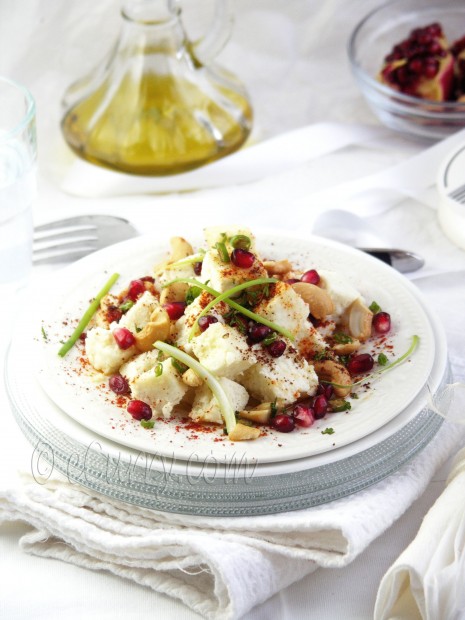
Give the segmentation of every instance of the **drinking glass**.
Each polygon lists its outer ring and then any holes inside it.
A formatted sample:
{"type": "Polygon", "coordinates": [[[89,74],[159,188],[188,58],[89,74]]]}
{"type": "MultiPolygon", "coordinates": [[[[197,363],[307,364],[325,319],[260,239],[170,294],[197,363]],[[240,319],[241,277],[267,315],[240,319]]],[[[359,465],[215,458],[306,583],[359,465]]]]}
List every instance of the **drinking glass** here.
{"type": "Polygon", "coordinates": [[[0,77],[0,288],[10,287],[18,288],[26,283],[31,267],[32,245],[32,204],[36,190],[35,172],[36,166],[36,154],[35,103],[29,91],[21,85],[5,77],[0,77]]]}

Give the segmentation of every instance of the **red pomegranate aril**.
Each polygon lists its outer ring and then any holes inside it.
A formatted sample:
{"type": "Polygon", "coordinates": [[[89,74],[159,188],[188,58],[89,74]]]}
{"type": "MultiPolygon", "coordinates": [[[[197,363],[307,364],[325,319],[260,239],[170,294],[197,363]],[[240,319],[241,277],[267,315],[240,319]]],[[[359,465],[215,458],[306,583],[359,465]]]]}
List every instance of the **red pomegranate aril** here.
{"type": "Polygon", "coordinates": [[[320,282],[320,277],[318,273],[315,269],[314,269],[306,271],[302,276],[301,279],[302,282],[313,284],[316,285],[320,282]]]}
{"type": "Polygon", "coordinates": [[[277,414],[271,421],[271,427],[277,431],[287,433],[293,431],[295,427],[295,423],[294,419],[290,416],[286,414],[277,414]]]}
{"type": "Polygon", "coordinates": [[[250,339],[254,342],[260,342],[272,333],[272,329],[265,325],[256,323],[252,323],[248,329],[248,335],[250,339]]]}
{"type": "Polygon", "coordinates": [[[319,384],[318,387],[317,391],[317,395],[323,395],[328,400],[332,397],[334,390],[333,386],[329,384],[319,384]]]}
{"type": "Polygon", "coordinates": [[[391,318],[388,312],[380,312],[375,314],[372,321],[372,324],[375,331],[380,334],[385,334],[389,332],[391,328],[391,318]]]}
{"type": "Polygon", "coordinates": [[[116,375],[111,376],[109,380],[109,386],[111,390],[115,393],[120,395],[129,393],[129,385],[127,380],[123,376],[119,374],[114,374],[116,375]]]}
{"type": "Polygon", "coordinates": [[[374,358],[369,354],[365,353],[356,355],[350,358],[347,364],[347,369],[351,375],[358,375],[358,374],[370,371],[374,365],[374,358]]]}
{"type": "Polygon", "coordinates": [[[194,274],[198,276],[201,275],[202,266],[202,262],[195,262],[193,265],[194,274]]]}
{"type": "Polygon", "coordinates": [[[247,269],[251,268],[255,260],[255,255],[249,251],[238,248],[235,248],[231,254],[231,261],[235,266],[240,268],[247,269]]]}
{"type": "Polygon", "coordinates": [[[148,282],[154,284],[155,280],[154,277],[150,276],[145,276],[139,279],[144,282],[148,282]]]}
{"type": "Polygon", "coordinates": [[[142,420],[150,420],[152,417],[152,409],[148,404],[143,401],[139,400],[131,400],[127,406],[127,410],[131,415],[135,419],[139,421],[142,420]]]}
{"type": "Polygon", "coordinates": [[[218,318],[212,315],[207,314],[199,318],[198,323],[199,327],[202,332],[206,330],[211,324],[216,323],[218,322],[218,318]]]}
{"type": "Polygon", "coordinates": [[[326,396],[322,394],[315,396],[313,406],[313,410],[315,419],[320,419],[324,417],[327,412],[328,406],[328,402],[326,396]]]}
{"type": "Polygon", "coordinates": [[[140,295],[146,291],[144,283],[141,279],[137,279],[130,282],[128,289],[127,297],[135,302],[140,295]]]}
{"type": "Polygon", "coordinates": [[[117,344],[120,349],[124,350],[128,349],[135,344],[135,338],[133,334],[126,328],[122,327],[123,328],[117,327],[113,332],[113,336],[117,344]]]}
{"type": "Polygon", "coordinates": [[[82,332],[79,337],[79,338],[81,341],[85,341],[87,337],[87,332],[82,332]]]}
{"type": "Polygon", "coordinates": [[[272,357],[277,358],[282,356],[283,355],[286,348],[286,343],[282,340],[276,340],[273,342],[267,347],[268,351],[272,357]]]}
{"type": "Polygon", "coordinates": [[[310,427],[314,423],[315,419],[313,409],[304,405],[299,404],[294,406],[293,412],[293,416],[294,420],[297,425],[305,428],[310,427]]]}
{"type": "Polygon", "coordinates": [[[184,314],[187,304],[184,302],[172,302],[166,303],[163,307],[168,314],[170,320],[176,320],[180,318],[184,314]]]}

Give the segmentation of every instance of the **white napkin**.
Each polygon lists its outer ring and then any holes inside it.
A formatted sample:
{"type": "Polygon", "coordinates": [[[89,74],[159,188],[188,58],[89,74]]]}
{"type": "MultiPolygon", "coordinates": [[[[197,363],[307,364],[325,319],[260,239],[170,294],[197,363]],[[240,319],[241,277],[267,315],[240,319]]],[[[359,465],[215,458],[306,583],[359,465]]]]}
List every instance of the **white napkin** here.
{"type": "Polygon", "coordinates": [[[461,449],[457,456],[448,479],[448,486],[427,514],[415,539],[400,556],[384,576],[379,588],[375,610],[375,620],[458,620],[465,617],[465,449],[461,449]]]}
{"type": "Polygon", "coordinates": [[[432,442],[417,458],[394,475],[363,491],[343,499],[307,510],[249,518],[208,518],[162,513],[124,504],[93,493],[57,477],[40,484],[29,473],[0,491],[0,521],[23,520],[33,528],[20,542],[23,549],[36,555],[55,558],[96,570],[104,569],[177,598],[205,617],[226,620],[238,618],[280,590],[320,567],[342,567],[348,564],[397,519],[424,490],[435,470],[459,444],[460,434],[446,423],[432,442]]]}

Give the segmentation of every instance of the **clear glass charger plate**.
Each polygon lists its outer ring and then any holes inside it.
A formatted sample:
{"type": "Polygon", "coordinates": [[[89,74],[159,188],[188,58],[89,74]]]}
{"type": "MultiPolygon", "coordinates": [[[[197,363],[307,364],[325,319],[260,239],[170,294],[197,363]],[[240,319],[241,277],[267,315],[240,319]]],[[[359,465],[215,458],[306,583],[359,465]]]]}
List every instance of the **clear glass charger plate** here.
{"type": "Polygon", "coordinates": [[[447,350],[445,336],[439,322],[415,292],[431,327],[434,352],[434,364],[425,385],[404,409],[386,424],[356,441],[328,452],[282,462],[258,462],[247,457],[247,452],[238,447],[237,453],[223,460],[204,454],[199,459],[195,453],[181,460],[164,452],[148,452],[113,441],[76,421],[51,400],[37,380],[33,356],[25,357],[24,352],[31,343],[31,333],[26,331],[14,338],[8,352],[5,368],[6,389],[18,424],[33,446],[31,464],[33,472],[46,478],[54,469],[65,475],[71,481],[118,500],[161,511],[210,516],[244,516],[275,513],[311,507],[346,496],[370,486],[396,471],[422,450],[436,434],[444,420],[428,407],[428,388],[434,394],[448,382],[447,350]]]}

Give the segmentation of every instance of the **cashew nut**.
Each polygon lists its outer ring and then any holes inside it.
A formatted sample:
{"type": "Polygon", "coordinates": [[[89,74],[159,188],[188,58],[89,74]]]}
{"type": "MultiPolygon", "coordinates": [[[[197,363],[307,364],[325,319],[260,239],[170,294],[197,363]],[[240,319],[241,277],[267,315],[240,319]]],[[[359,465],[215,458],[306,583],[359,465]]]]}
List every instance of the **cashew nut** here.
{"type": "Polygon", "coordinates": [[[183,373],[182,377],[182,381],[187,385],[190,387],[199,387],[203,384],[203,380],[190,368],[183,373]]]}
{"type": "Polygon", "coordinates": [[[193,248],[184,238],[180,237],[174,237],[170,239],[171,251],[169,262],[175,262],[193,254],[193,248]]]}
{"type": "Polygon", "coordinates": [[[342,323],[348,328],[350,335],[363,342],[371,336],[371,330],[373,314],[363,303],[359,297],[351,304],[342,317],[342,323]]]}
{"type": "Polygon", "coordinates": [[[189,287],[189,285],[181,282],[175,282],[162,289],[160,296],[160,304],[162,304],[181,301],[185,301],[186,294],[189,287]]]}
{"type": "Polygon", "coordinates": [[[261,432],[259,428],[251,426],[246,425],[241,423],[237,423],[234,428],[229,434],[228,436],[231,441],[236,441],[251,440],[256,439],[260,436],[261,432]]]}
{"type": "Polygon", "coordinates": [[[347,355],[352,353],[356,351],[360,348],[361,344],[359,340],[354,338],[351,342],[343,343],[338,343],[332,346],[332,351],[338,355],[347,355]]]}
{"type": "Polygon", "coordinates": [[[277,261],[269,260],[271,261],[264,261],[263,264],[266,270],[269,275],[283,275],[287,273],[292,270],[292,264],[286,259],[281,260],[277,261]]]}
{"type": "Polygon", "coordinates": [[[341,364],[332,360],[324,360],[322,361],[316,361],[313,363],[315,371],[321,382],[321,380],[337,384],[340,386],[348,386],[346,387],[340,387],[334,386],[334,394],[338,397],[344,397],[350,393],[351,389],[350,385],[352,381],[351,377],[347,369],[341,364]]]}
{"type": "Polygon", "coordinates": [[[271,410],[272,402],[265,402],[250,410],[245,410],[239,411],[239,417],[245,419],[258,423],[262,424],[266,424],[269,420],[271,416],[271,410]]]}
{"type": "Polygon", "coordinates": [[[327,291],[315,285],[304,282],[299,282],[292,284],[292,287],[310,307],[311,314],[317,319],[322,319],[334,312],[334,305],[330,296],[327,291]]]}
{"type": "Polygon", "coordinates": [[[144,352],[152,350],[153,344],[156,340],[165,340],[168,338],[170,331],[170,320],[166,311],[158,305],[151,314],[149,321],[140,332],[135,334],[136,346],[139,351],[144,352]]]}

